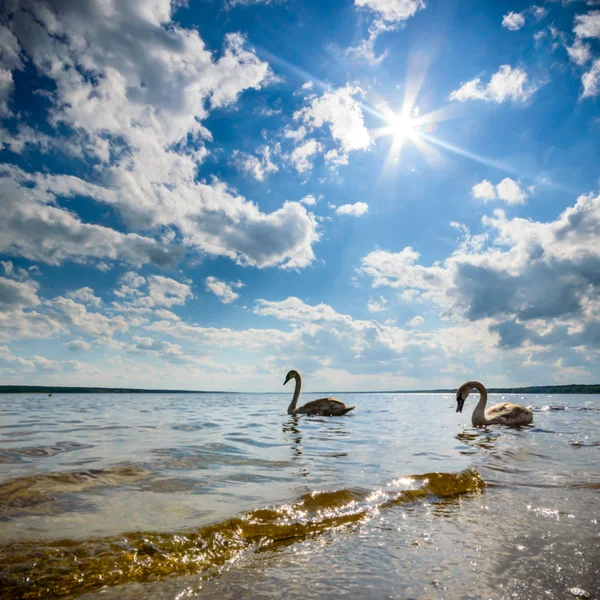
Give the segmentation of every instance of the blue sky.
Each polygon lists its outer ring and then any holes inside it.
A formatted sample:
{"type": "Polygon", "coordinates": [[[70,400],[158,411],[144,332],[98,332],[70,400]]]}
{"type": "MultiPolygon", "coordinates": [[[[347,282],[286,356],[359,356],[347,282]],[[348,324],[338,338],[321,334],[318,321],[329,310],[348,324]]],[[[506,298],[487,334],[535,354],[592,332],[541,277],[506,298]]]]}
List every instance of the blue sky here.
{"type": "Polygon", "coordinates": [[[55,384],[278,391],[289,368],[301,370],[308,390],[359,390],[452,387],[474,377],[491,386],[599,381],[600,195],[600,2],[495,2],[414,0],[252,1],[82,0],[75,2],[12,0],[2,8],[0,24],[0,373],[4,383],[55,384]]]}

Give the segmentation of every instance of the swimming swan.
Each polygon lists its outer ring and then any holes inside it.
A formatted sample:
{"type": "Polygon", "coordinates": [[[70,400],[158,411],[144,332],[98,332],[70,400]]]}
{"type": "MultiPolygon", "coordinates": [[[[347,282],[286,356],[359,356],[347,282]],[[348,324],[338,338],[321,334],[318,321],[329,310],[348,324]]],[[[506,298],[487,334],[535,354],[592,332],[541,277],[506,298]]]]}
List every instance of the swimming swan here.
{"type": "Polygon", "coordinates": [[[531,409],[512,403],[501,403],[493,406],[486,410],[487,396],[487,391],[484,385],[477,381],[470,381],[463,384],[457,391],[457,412],[462,412],[463,406],[466,399],[474,388],[480,392],[480,399],[472,415],[472,422],[473,426],[477,427],[494,424],[498,424],[514,426],[528,425],[532,423],[533,417],[531,409]]]}
{"type": "Polygon", "coordinates": [[[285,378],[284,385],[293,378],[297,381],[292,401],[286,412],[291,415],[296,415],[300,414],[326,416],[340,416],[345,414],[354,409],[355,406],[348,407],[342,402],[334,398],[323,398],[311,401],[298,408],[296,408],[300,393],[301,387],[301,378],[299,373],[295,370],[290,370],[285,378]]]}

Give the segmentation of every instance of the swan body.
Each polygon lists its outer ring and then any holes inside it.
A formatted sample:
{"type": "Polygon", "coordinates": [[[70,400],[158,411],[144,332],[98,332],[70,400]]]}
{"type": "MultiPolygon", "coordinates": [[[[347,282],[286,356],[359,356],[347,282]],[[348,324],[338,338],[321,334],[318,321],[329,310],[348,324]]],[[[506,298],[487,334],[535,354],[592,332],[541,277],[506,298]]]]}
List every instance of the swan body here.
{"type": "Polygon", "coordinates": [[[463,406],[466,399],[473,389],[479,390],[480,395],[480,399],[472,415],[472,426],[479,427],[487,425],[498,424],[512,426],[520,426],[532,423],[533,417],[531,409],[514,403],[501,403],[493,406],[486,410],[487,396],[487,391],[484,385],[477,381],[470,381],[463,384],[457,391],[457,412],[462,412],[463,406]]]}
{"type": "Polygon", "coordinates": [[[292,401],[287,409],[287,413],[291,415],[297,415],[302,414],[320,416],[341,416],[353,410],[355,406],[346,407],[345,403],[334,398],[322,398],[311,401],[297,408],[297,403],[299,398],[301,387],[301,378],[299,373],[294,370],[290,370],[287,375],[283,385],[292,379],[296,379],[296,385],[292,401]]]}

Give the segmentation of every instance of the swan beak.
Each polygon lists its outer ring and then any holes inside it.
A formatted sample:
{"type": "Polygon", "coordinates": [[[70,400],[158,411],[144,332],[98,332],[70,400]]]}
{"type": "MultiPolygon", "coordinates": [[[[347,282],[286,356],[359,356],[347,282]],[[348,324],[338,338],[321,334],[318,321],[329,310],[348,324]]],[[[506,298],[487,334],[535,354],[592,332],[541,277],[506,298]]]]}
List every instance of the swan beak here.
{"type": "Polygon", "coordinates": [[[290,379],[286,377],[286,379],[284,381],[283,385],[286,385],[289,380],[290,379]]]}
{"type": "Polygon", "coordinates": [[[458,394],[457,397],[457,405],[456,412],[461,413],[464,405],[465,400],[463,399],[462,394],[458,394]]]}

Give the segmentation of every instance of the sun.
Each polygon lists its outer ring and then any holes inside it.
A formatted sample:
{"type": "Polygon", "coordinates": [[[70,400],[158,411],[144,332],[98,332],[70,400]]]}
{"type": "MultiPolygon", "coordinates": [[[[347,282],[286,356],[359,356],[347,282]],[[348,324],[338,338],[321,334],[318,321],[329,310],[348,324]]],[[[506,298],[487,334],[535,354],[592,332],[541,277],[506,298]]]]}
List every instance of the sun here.
{"type": "Polygon", "coordinates": [[[403,113],[395,115],[389,119],[389,129],[391,134],[395,140],[401,140],[412,137],[415,132],[415,120],[411,118],[408,114],[403,113]]]}

